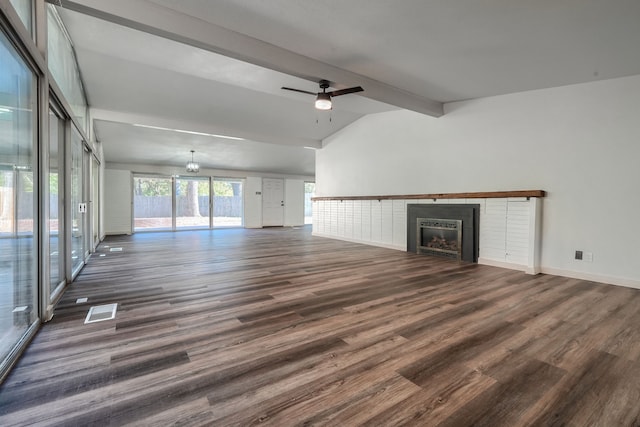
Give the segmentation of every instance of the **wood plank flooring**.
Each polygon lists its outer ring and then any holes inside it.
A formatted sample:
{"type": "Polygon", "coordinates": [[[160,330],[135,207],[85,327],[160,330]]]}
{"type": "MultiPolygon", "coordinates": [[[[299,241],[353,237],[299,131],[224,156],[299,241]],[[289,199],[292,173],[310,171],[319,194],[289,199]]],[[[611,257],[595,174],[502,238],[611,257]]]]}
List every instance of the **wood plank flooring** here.
{"type": "Polygon", "coordinates": [[[577,426],[640,426],[640,291],[548,275],[531,276],[511,270],[457,262],[310,236],[310,228],[251,230],[223,230],[143,234],[107,238],[57,306],[53,320],[45,324],[0,390],[0,425],[122,426],[207,425],[233,426],[267,425],[474,426],[566,425],[577,426]],[[116,319],[85,325],[84,319],[90,306],[118,302],[116,319]],[[83,296],[88,303],[75,304],[83,296]]]}

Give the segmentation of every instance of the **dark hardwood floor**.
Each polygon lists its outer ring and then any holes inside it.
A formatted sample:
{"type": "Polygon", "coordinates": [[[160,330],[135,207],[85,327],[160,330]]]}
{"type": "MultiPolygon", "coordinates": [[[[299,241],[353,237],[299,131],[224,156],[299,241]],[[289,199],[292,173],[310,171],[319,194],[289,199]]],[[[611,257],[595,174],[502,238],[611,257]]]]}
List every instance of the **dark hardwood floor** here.
{"type": "Polygon", "coordinates": [[[145,234],[107,238],[63,297],[51,322],[45,324],[0,390],[0,425],[97,425],[210,425],[231,426],[270,425],[395,426],[402,425],[487,426],[552,425],[591,426],[640,426],[640,290],[546,275],[531,276],[505,269],[456,262],[310,236],[310,228],[252,230],[224,230],[145,234]],[[116,319],[90,324],[82,324],[90,306],[118,302],[116,319]],[[89,302],[75,304],[83,296],[89,302]]]}

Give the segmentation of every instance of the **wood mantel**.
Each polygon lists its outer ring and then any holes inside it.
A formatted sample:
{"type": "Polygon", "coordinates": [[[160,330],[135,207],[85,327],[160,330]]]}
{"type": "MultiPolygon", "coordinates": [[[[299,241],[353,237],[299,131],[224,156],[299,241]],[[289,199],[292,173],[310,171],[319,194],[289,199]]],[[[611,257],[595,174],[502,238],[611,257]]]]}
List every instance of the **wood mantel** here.
{"type": "Polygon", "coordinates": [[[546,193],[542,190],[518,190],[514,191],[477,192],[451,193],[416,194],[404,195],[363,196],[320,197],[312,197],[311,201],[332,200],[377,200],[412,199],[459,199],[482,198],[490,198],[531,197],[540,198],[545,197],[546,193]]]}

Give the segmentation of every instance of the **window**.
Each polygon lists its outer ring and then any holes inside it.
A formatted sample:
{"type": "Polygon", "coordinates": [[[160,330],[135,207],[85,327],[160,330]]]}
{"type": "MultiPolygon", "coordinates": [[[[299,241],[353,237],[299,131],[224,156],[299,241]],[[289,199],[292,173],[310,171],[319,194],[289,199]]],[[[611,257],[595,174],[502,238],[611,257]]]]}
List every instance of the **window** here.
{"type": "Polygon", "coordinates": [[[210,181],[208,177],[177,177],[176,182],[176,228],[210,228],[210,181]]]}
{"type": "Polygon", "coordinates": [[[71,210],[71,250],[72,274],[76,275],[84,264],[86,247],[86,221],[84,203],[85,203],[84,194],[85,189],[84,184],[84,146],[80,135],[74,127],[72,134],[71,143],[71,174],[70,178],[71,192],[71,202],[69,206],[71,210]]]}
{"type": "Polygon", "coordinates": [[[35,75],[16,51],[4,34],[0,32],[0,113],[0,360],[5,359],[26,334],[29,328],[38,318],[37,299],[38,295],[37,258],[35,240],[37,202],[34,192],[34,179],[36,168],[34,152],[37,116],[37,85],[35,75]]]}
{"type": "Polygon", "coordinates": [[[58,286],[63,280],[65,276],[64,269],[64,235],[63,231],[64,215],[64,206],[62,202],[64,191],[63,183],[64,179],[63,155],[64,149],[64,120],[59,117],[53,108],[49,109],[49,161],[48,186],[49,218],[48,226],[49,240],[49,290],[50,298],[58,290],[58,286]]]}
{"type": "Polygon", "coordinates": [[[49,68],[52,75],[73,110],[73,114],[85,132],[87,129],[87,104],[73,48],[54,5],[48,4],[47,14],[48,34],[48,54],[49,68]]]}
{"type": "Polygon", "coordinates": [[[168,177],[135,176],[133,180],[134,186],[134,231],[173,230],[172,214],[173,210],[172,203],[172,178],[168,177]]]}
{"type": "Polygon", "coordinates": [[[304,224],[312,224],[313,222],[312,218],[313,212],[313,207],[311,199],[315,193],[315,182],[304,182],[304,224]]]}
{"type": "Polygon", "coordinates": [[[243,180],[218,178],[201,177],[181,176],[176,177],[144,175],[134,175],[133,183],[134,231],[152,231],[222,227],[241,227],[243,223],[243,180]],[[211,189],[210,182],[213,182],[213,202],[210,198],[211,189]]]}
{"type": "Polygon", "coordinates": [[[30,34],[33,34],[32,1],[30,0],[10,0],[10,2],[16,11],[21,20],[30,34]]]}
{"type": "Polygon", "coordinates": [[[218,178],[214,178],[213,186],[214,190],[214,201],[213,205],[214,209],[213,223],[214,227],[239,227],[243,225],[243,188],[242,181],[229,179],[218,178]]]}

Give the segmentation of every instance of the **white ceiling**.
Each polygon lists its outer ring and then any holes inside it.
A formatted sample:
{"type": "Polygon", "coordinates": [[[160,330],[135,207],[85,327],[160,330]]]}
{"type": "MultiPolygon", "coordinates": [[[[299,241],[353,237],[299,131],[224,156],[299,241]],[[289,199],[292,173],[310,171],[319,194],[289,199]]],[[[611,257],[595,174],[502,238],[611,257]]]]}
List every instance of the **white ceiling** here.
{"type": "Polygon", "coordinates": [[[321,147],[321,140],[366,114],[404,108],[435,116],[441,115],[441,103],[640,74],[640,2],[636,0],[409,0],[398,2],[383,0],[178,0],[63,0],[60,12],[72,38],[95,119],[94,125],[108,161],[180,166],[193,148],[203,167],[314,175],[314,152],[301,147],[321,147]],[[280,90],[281,85],[317,92],[317,80],[327,78],[336,89],[361,84],[365,92],[336,98],[331,114],[313,109],[312,96],[280,90]],[[239,141],[131,126],[139,124],[246,138],[239,141]]]}

